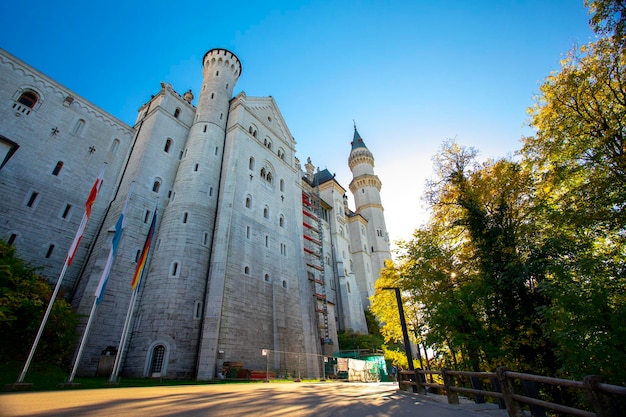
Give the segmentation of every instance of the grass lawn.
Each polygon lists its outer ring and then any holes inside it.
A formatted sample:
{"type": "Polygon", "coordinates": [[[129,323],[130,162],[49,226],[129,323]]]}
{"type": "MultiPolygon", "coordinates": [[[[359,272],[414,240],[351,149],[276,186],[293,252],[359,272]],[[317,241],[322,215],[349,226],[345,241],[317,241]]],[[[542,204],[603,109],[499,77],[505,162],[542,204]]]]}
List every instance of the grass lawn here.
{"type": "MultiPolygon", "coordinates": [[[[127,387],[145,387],[165,385],[198,385],[213,384],[236,383],[262,383],[262,380],[215,380],[209,381],[181,380],[150,378],[120,378],[118,384],[108,384],[108,377],[75,377],[73,382],[80,385],[69,387],[59,387],[59,384],[63,384],[69,376],[68,372],[54,365],[37,363],[33,362],[30,367],[24,379],[25,383],[34,384],[28,391],[39,391],[69,389],[89,389],[104,388],[127,387]]],[[[3,362],[0,366],[0,388],[3,392],[12,391],[4,387],[7,384],[12,384],[16,382],[23,368],[24,363],[12,361],[10,362],[3,362]]],[[[272,382],[294,382],[290,380],[272,380],[272,382]]],[[[306,382],[319,382],[319,380],[306,380],[306,382]]]]}

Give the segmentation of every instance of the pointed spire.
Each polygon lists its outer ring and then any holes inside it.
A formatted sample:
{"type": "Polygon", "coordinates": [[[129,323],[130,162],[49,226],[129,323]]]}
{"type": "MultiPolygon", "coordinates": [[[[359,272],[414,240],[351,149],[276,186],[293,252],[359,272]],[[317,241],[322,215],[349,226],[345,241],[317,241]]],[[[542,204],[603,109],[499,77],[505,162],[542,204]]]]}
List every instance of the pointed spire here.
{"type": "Polygon", "coordinates": [[[367,149],[366,145],[365,145],[363,140],[358,132],[356,125],[356,124],[353,119],[354,125],[354,132],[353,141],[351,142],[352,148],[352,150],[362,147],[367,149]]]}

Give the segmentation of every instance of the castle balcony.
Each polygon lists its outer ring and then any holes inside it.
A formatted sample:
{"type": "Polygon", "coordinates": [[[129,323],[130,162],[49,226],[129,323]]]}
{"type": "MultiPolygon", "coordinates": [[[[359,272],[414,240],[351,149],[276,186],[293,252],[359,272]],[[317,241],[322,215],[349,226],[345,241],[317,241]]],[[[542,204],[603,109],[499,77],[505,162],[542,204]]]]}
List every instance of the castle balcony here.
{"type": "Polygon", "coordinates": [[[316,307],[315,310],[318,313],[326,314],[328,313],[327,309],[318,307],[316,307]]]}
{"type": "Polygon", "coordinates": [[[326,300],[326,295],[324,294],[319,293],[315,293],[314,296],[319,300],[326,300]]]}

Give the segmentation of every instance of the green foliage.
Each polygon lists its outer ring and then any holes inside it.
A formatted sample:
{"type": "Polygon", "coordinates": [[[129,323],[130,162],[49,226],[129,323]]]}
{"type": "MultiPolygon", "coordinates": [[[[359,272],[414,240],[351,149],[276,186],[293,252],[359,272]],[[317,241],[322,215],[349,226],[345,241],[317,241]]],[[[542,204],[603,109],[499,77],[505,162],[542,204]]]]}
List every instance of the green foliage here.
{"type": "MultiPolygon", "coordinates": [[[[14,248],[4,242],[0,241],[0,333],[3,339],[0,345],[0,360],[15,359],[26,359],[35,337],[52,293],[50,286],[45,278],[36,273],[37,269],[30,266],[16,256],[14,248]]],[[[35,359],[42,361],[67,365],[75,339],[75,327],[77,323],[77,318],[66,301],[60,298],[55,301],[36,353],[35,359]]]]}

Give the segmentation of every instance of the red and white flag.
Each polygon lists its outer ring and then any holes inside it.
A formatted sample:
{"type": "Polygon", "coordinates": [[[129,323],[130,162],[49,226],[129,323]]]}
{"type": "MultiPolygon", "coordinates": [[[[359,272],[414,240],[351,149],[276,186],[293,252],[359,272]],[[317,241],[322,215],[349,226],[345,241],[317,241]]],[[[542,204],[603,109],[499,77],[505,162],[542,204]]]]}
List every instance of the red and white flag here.
{"type": "Polygon", "coordinates": [[[70,246],[66,260],[67,266],[71,265],[84,232],[89,216],[91,215],[92,207],[95,202],[98,193],[103,181],[103,178],[106,165],[102,169],[100,174],[94,183],[87,199],[85,206],[86,206],[86,210],[74,239],[71,246],[70,246]]]}

